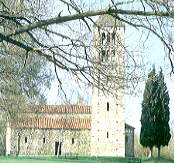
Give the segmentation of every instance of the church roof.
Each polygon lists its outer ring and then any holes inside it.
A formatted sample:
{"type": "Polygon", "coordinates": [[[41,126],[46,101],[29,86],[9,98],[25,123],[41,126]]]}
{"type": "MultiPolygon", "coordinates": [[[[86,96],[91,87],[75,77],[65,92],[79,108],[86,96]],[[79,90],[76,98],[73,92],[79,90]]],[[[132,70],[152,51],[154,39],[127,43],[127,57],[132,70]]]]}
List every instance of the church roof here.
{"type": "Polygon", "coordinates": [[[43,113],[54,114],[52,113],[63,114],[90,114],[91,112],[91,106],[80,104],[74,104],[72,105],[29,105],[31,109],[27,110],[26,112],[43,113]]]}
{"type": "Polygon", "coordinates": [[[57,118],[43,117],[45,118],[29,118],[25,120],[21,121],[14,121],[11,125],[12,128],[30,128],[47,129],[80,129],[91,129],[91,120],[89,119],[73,118],[74,119],[57,118]]]}
{"type": "Polygon", "coordinates": [[[114,17],[110,15],[106,14],[104,15],[100,15],[96,22],[96,23],[98,26],[107,27],[111,27],[115,26],[120,27],[124,27],[124,26],[123,22],[122,22],[114,17]]]}
{"type": "MultiPolygon", "coordinates": [[[[42,118],[28,118],[26,121],[26,119],[23,121],[14,121],[11,125],[12,128],[30,128],[47,129],[81,129],[91,129],[91,121],[90,119],[74,118],[69,119],[61,118],[55,118],[46,117],[42,118]]],[[[125,128],[129,128],[133,129],[135,128],[131,126],[126,123],[125,124],[125,128]]]]}
{"type": "MultiPolygon", "coordinates": [[[[87,118],[78,118],[78,115],[75,117],[72,118],[68,117],[50,117],[46,115],[49,114],[91,114],[92,107],[88,105],[76,104],[73,105],[29,105],[30,107],[30,109],[28,109],[21,113],[26,113],[27,116],[23,115],[18,121],[16,119],[11,121],[11,127],[16,128],[30,128],[49,129],[62,129],[60,128],[69,129],[91,129],[91,119],[87,118]],[[29,113],[33,113],[37,115],[32,117],[31,117],[29,113]],[[42,115],[45,113],[45,115],[43,116],[38,116],[40,114],[36,114],[38,113],[42,113],[42,115]]],[[[135,128],[127,124],[125,124],[125,128],[129,128],[133,129],[135,128]]]]}

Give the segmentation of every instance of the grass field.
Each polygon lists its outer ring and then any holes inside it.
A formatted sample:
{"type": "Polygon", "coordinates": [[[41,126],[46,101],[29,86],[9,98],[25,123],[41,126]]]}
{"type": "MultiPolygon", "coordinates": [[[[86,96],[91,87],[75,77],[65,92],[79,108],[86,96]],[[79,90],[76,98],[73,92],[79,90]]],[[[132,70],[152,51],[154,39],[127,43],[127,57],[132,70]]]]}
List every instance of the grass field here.
{"type": "MultiPolygon", "coordinates": [[[[0,163],[125,163],[127,162],[126,159],[122,158],[104,157],[97,157],[99,158],[91,157],[79,157],[78,159],[74,158],[69,159],[61,158],[58,159],[53,157],[37,158],[31,157],[33,158],[25,157],[2,157],[4,156],[0,157],[0,163]]],[[[142,163],[174,163],[174,161],[165,159],[158,160],[156,159],[154,160],[142,160],[142,163]]]]}

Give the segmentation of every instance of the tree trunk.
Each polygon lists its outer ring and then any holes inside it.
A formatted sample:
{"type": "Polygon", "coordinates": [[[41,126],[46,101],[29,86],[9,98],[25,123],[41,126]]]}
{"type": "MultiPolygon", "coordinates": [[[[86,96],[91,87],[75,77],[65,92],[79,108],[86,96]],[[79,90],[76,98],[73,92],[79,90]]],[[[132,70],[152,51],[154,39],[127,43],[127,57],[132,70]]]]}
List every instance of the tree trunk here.
{"type": "Polygon", "coordinates": [[[17,151],[16,156],[18,156],[20,152],[20,142],[21,136],[20,138],[20,133],[18,133],[17,144],[17,151]]]}
{"type": "Polygon", "coordinates": [[[2,146],[3,152],[2,150],[3,154],[4,156],[6,151],[5,147],[5,144],[4,137],[6,137],[1,134],[3,133],[0,133],[1,142],[0,143],[2,146]]]}
{"type": "Polygon", "coordinates": [[[150,147],[150,158],[153,158],[153,147],[150,147]]]}
{"type": "Polygon", "coordinates": [[[160,145],[158,148],[158,159],[160,159],[160,145]]]}

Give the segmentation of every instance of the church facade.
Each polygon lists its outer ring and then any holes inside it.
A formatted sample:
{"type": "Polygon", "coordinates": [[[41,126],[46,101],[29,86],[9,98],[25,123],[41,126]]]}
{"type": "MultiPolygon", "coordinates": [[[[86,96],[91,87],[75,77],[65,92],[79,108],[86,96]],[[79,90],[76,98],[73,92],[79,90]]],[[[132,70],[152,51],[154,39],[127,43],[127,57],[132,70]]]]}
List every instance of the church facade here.
{"type": "Polygon", "coordinates": [[[121,22],[109,15],[101,15],[94,26],[93,51],[93,55],[96,68],[93,73],[93,77],[95,85],[92,90],[92,106],[80,105],[60,105],[30,106],[27,112],[20,113],[21,121],[9,121],[7,125],[6,144],[6,154],[33,155],[80,155],[103,156],[119,156],[123,157],[128,156],[134,156],[134,128],[127,124],[125,124],[125,112],[123,102],[124,90],[122,86],[124,73],[124,36],[125,26],[121,22]],[[109,77],[114,75],[118,77],[119,80],[114,81],[109,77]]]}
{"type": "MultiPolygon", "coordinates": [[[[9,155],[73,155],[110,156],[134,156],[134,144],[133,140],[134,136],[134,128],[124,123],[124,129],[123,133],[118,134],[121,130],[115,131],[116,143],[113,148],[117,149],[118,153],[109,153],[111,148],[109,143],[107,144],[101,143],[103,153],[98,153],[92,149],[99,146],[98,144],[94,144],[91,137],[93,136],[91,131],[92,129],[92,107],[85,105],[46,105],[44,106],[34,106],[35,109],[30,109],[30,112],[20,113],[22,118],[18,120],[8,123],[7,129],[6,144],[6,154],[9,155]],[[124,139],[124,147],[120,148],[120,144],[119,139],[124,139]],[[105,147],[102,146],[105,145],[105,147]]],[[[105,141],[110,141],[111,134],[109,128],[104,136],[100,135],[100,141],[107,142],[105,141]]],[[[98,138],[98,135],[95,136],[98,138]]],[[[119,125],[117,128],[119,129],[119,125]]]]}

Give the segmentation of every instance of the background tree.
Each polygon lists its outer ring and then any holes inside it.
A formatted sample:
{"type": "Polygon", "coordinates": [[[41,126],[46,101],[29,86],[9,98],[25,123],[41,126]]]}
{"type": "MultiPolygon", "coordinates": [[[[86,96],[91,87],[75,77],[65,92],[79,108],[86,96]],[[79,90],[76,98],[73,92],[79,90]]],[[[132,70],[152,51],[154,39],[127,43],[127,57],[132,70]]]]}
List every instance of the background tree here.
{"type": "Polygon", "coordinates": [[[5,121],[6,123],[4,116],[5,118],[5,114],[2,110],[2,107],[0,107],[0,155],[4,155],[6,150],[5,143],[6,142],[5,137],[6,132],[5,127],[5,121]]]}
{"type": "Polygon", "coordinates": [[[164,77],[161,68],[161,70],[158,77],[158,86],[157,93],[158,91],[156,98],[154,99],[156,103],[155,106],[155,112],[156,112],[154,116],[155,126],[154,125],[155,135],[155,145],[158,149],[158,158],[160,158],[160,150],[161,146],[168,146],[169,141],[171,137],[169,123],[170,114],[169,109],[169,100],[170,100],[166,84],[164,81],[164,77]]]}
{"type": "MultiPolygon", "coordinates": [[[[172,43],[173,15],[174,7],[172,0],[165,1],[161,0],[156,1],[152,0],[122,0],[118,1],[110,0],[104,5],[100,5],[101,1],[90,1],[82,0],[78,1],[70,0],[50,0],[52,1],[44,0],[7,0],[9,1],[2,0],[0,3],[0,13],[1,23],[0,25],[2,30],[0,34],[1,44],[6,43],[11,44],[24,50],[27,59],[29,54],[33,52],[37,53],[38,56],[43,57],[55,65],[55,70],[59,84],[59,88],[62,88],[63,79],[60,72],[65,73],[77,81],[82,81],[90,85],[97,86],[97,79],[92,75],[97,66],[99,61],[94,60],[91,50],[92,43],[91,42],[92,38],[91,33],[93,25],[100,29],[101,27],[95,23],[96,17],[101,15],[108,14],[114,17],[126,25],[126,28],[132,27],[139,32],[142,32],[144,40],[140,37],[142,44],[139,46],[144,46],[144,42],[152,35],[156,36],[164,45],[166,49],[166,53],[171,65],[171,72],[173,72],[173,48],[172,43]],[[15,8],[22,8],[20,12],[15,8]]],[[[129,47],[122,45],[124,47],[125,55],[125,60],[127,61],[126,68],[129,69],[123,77],[116,74],[107,74],[103,81],[103,85],[105,85],[106,78],[116,83],[121,80],[132,81],[136,81],[140,79],[140,73],[137,74],[137,68],[139,68],[141,63],[136,57],[136,55],[132,55],[134,50],[129,47]]],[[[106,67],[100,70],[102,74],[106,74],[106,67]]],[[[108,91],[115,88],[104,87],[102,88],[108,91]]],[[[136,44],[139,45],[139,40],[136,44]]]]}
{"type": "Polygon", "coordinates": [[[155,69],[154,67],[153,70],[149,73],[144,92],[143,97],[142,107],[141,124],[140,142],[142,146],[147,147],[149,147],[151,152],[151,157],[153,157],[153,149],[155,141],[155,128],[154,130],[155,124],[154,120],[155,110],[155,98],[157,94],[156,90],[158,89],[158,83],[156,74],[155,69]]]}
{"type": "MultiPolygon", "coordinates": [[[[6,123],[14,120],[19,121],[21,120],[17,113],[27,110],[28,108],[27,104],[35,104],[46,103],[46,99],[44,94],[45,90],[49,88],[52,78],[53,78],[47,60],[43,58],[39,57],[33,52],[29,54],[26,61],[26,52],[22,49],[6,42],[1,42],[0,47],[0,101],[1,105],[0,114],[0,119],[1,123],[0,128],[0,136],[1,140],[0,143],[2,148],[5,147],[5,132],[6,123]]],[[[10,11],[16,13],[21,14],[22,8],[20,1],[15,1],[7,0],[6,3],[8,7],[11,7],[10,11]]],[[[0,32],[5,32],[3,31],[9,32],[16,24],[13,22],[6,22],[10,27],[5,29],[0,28],[0,32]]],[[[26,40],[31,43],[31,38],[24,34],[23,37],[17,37],[16,40],[24,42],[26,40]]],[[[3,148],[3,152],[6,150],[3,148]]],[[[2,5],[0,8],[3,9],[2,5]]]]}
{"type": "MultiPolygon", "coordinates": [[[[19,103],[17,102],[20,98],[20,103],[16,109],[20,109],[20,104],[22,105],[22,100],[24,104],[29,103],[38,103],[42,102],[42,103],[46,102],[46,98],[44,96],[44,90],[50,87],[50,83],[52,79],[50,67],[47,60],[39,56],[35,53],[31,53],[27,55],[27,61],[26,58],[26,52],[22,49],[14,45],[7,42],[1,42],[0,47],[0,97],[1,103],[4,107],[7,102],[13,105],[19,103]]],[[[14,1],[10,0],[5,1],[7,2],[0,1],[0,11],[7,10],[11,13],[15,14],[15,13],[20,15],[24,14],[23,9],[25,3],[20,0],[14,1]]],[[[4,25],[8,28],[0,28],[0,33],[6,32],[10,32],[14,28],[15,28],[17,24],[20,25],[15,21],[6,21],[4,25]]],[[[35,44],[36,43],[31,41],[33,40],[25,34],[23,34],[22,37],[17,37],[16,39],[21,42],[25,42],[26,41],[31,44],[35,44]]]]}
{"type": "MultiPolygon", "coordinates": [[[[1,70],[0,77],[0,97],[1,109],[0,111],[3,116],[1,118],[1,122],[0,130],[1,130],[0,134],[3,139],[5,138],[4,131],[6,124],[7,121],[19,121],[21,120],[19,116],[18,115],[19,112],[23,112],[30,108],[28,108],[28,104],[41,104],[46,103],[45,97],[44,93],[45,89],[49,88],[52,77],[51,78],[51,74],[49,71],[45,71],[46,62],[43,59],[43,61],[36,56],[33,56],[35,55],[29,57],[33,64],[28,64],[25,66],[23,61],[25,61],[23,59],[16,55],[12,55],[8,54],[10,55],[6,55],[6,57],[0,58],[0,62],[2,63],[0,66],[0,72],[1,70]]],[[[3,143],[6,141],[0,141],[3,143]]],[[[4,144],[2,144],[3,148],[4,144]]]]}

